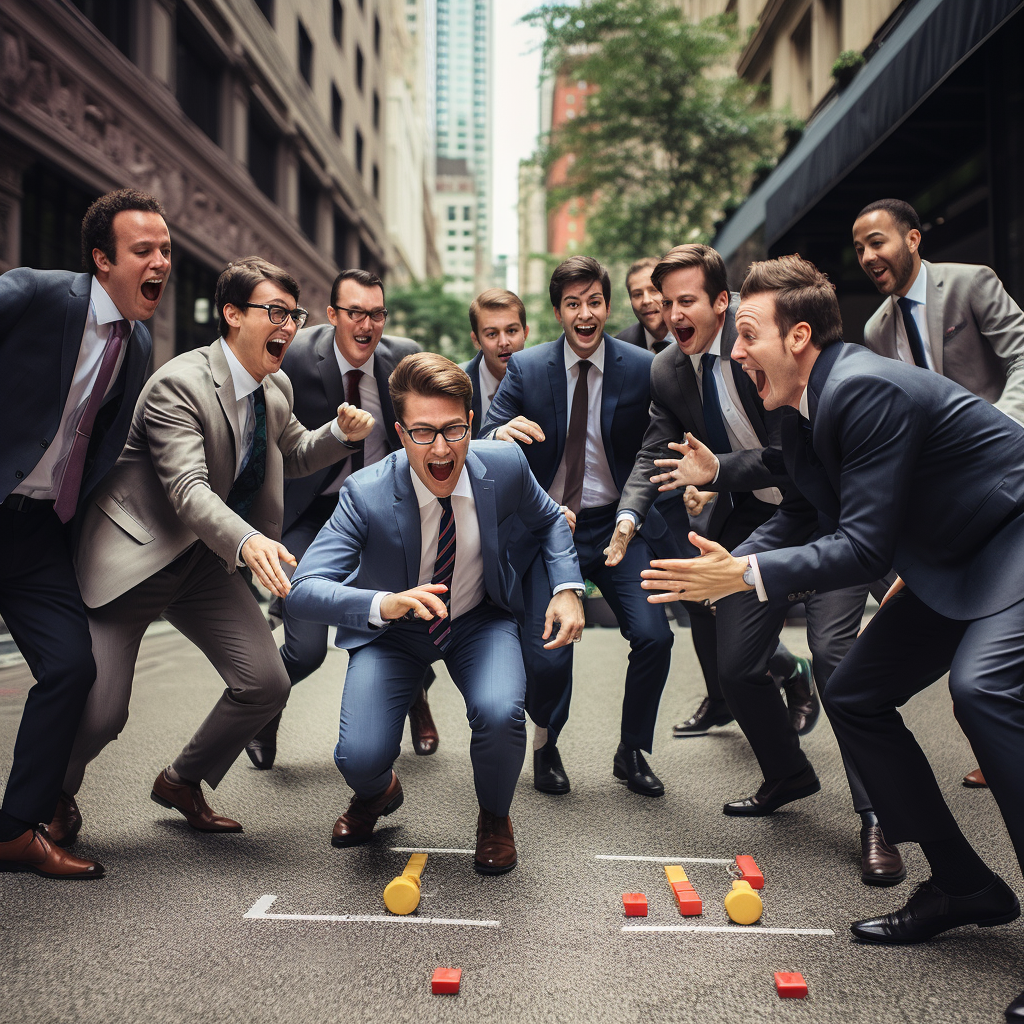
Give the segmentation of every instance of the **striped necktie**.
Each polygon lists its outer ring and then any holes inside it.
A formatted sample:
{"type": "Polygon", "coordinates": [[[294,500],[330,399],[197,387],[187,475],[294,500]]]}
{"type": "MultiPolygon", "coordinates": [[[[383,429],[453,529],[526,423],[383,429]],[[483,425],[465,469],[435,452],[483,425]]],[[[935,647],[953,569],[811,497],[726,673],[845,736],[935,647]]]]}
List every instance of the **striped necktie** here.
{"type": "Polygon", "coordinates": [[[445,585],[448,589],[441,596],[449,615],[445,618],[438,618],[428,628],[434,644],[443,650],[450,632],[452,585],[456,555],[456,525],[450,496],[437,499],[442,508],[436,557],[431,583],[445,585]]]}

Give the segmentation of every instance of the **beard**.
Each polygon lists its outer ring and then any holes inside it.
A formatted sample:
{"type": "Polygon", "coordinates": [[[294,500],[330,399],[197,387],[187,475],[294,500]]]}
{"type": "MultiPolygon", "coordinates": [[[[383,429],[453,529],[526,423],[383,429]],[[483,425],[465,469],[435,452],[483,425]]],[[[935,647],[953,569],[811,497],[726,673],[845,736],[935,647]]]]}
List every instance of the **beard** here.
{"type": "Polygon", "coordinates": [[[893,285],[891,290],[879,287],[879,291],[883,294],[898,294],[902,292],[912,277],[914,270],[914,262],[913,255],[904,242],[903,247],[898,251],[890,264],[893,278],[893,285]]]}

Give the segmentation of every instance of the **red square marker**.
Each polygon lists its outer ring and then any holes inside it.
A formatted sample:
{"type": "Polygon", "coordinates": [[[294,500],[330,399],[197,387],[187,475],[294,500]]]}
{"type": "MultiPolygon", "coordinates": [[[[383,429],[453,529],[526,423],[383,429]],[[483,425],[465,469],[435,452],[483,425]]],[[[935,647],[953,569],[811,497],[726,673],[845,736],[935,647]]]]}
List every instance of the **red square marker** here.
{"type": "Polygon", "coordinates": [[[783,998],[805,998],[808,993],[807,984],[800,973],[775,972],[775,983],[779,996],[783,998]]]}
{"type": "Polygon", "coordinates": [[[691,883],[687,881],[680,881],[671,883],[671,887],[677,899],[684,893],[694,893],[695,891],[691,883]]]}
{"type": "Polygon", "coordinates": [[[626,916],[641,916],[646,917],[648,914],[648,906],[646,896],[640,893],[627,893],[622,896],[623,903],[626,916]]]}
{"type": "Polygon", "coordinates": [[[462,970],[458,969],[437,968],[432,977],[432,994],[459,994],[462,970]]]}
{"type": "Polygon", "coordinates": [[[764,885],[764,877],[753,858],[748,855],[737,855],[735,859],[737,868],[741,874],[741,879],[747,881],[753,889],[758,890],[763,889],[764,885]]]}
{"type": "Polygon", "coordinates": [[[681,915],[686,916],[698,916],[702,915],[702,902],[699,896],[694,892],[689,892],[681,890],[676,893],[677,901],[681,915]]]}

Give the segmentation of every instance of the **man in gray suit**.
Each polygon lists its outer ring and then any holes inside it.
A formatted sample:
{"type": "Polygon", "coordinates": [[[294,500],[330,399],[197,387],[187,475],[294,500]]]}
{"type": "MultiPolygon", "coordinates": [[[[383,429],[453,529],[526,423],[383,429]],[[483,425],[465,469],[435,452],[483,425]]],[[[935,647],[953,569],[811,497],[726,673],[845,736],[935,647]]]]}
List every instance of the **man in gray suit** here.
{"type": "Polygon", "coordinates": [[[668,337],[668,326],[662,315],[662,295],[652,281],[652,273],[659,261],[657,257],[647,257],[634,262],[627,272],[626,287],[632,309],[637,319],[636,323],[624,329],[615,337],[656,353],[671,345],[671,341],[668,337]]]}
{"type": "Polygon", "coordinates": [[[207,655],[228,686],[178,758],[157,777],[151,793],[156,802],[181,811],[191,826],[202,831],[240,832],[241,824],[215,814],[206,803],[200,781],[216,787],[248,740],[288,700],[288,678],[259,605],[236,568],[246,565],[264,586],[283,597],[290,587],[280,561],[295,562],[280,540],[285,475],[306,476],[337,461],[346,444],[368,435],[372,418],[364,411],[343,406],[332,421],[310,432],[293,416],[291,383],[279,370],[285,351],[307,314],[297,306],[298,285],[287,273],[255,256],[231,263],[218,280],[215,298],[223,337],[209,346],[177,356],[154,374],[140,396],[125,449],[85,513],[75,564],[91,630],[97,674],[78,733],[63,787],[71,800],[64,818],[53,823],[71,842],[82,822],[74,799],[88,764],[126,723],[136,658],[146,627],[162,614],[207,655]]]}

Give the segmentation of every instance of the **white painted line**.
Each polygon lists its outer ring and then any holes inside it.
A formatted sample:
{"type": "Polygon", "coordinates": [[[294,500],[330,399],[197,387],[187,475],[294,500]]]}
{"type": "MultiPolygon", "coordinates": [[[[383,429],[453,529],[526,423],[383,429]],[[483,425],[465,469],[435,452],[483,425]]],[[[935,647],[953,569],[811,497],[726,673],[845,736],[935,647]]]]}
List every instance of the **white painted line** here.
{"type": "Polygon", "coordinates": [[[750,935],[811,935],[834,936],[834,931],[827,929],[803,929],[731,926],[677,925],[656,926],[652,925],[628,925],[621,928],[622,932],[698,932],[721,933],[740,933],[750,935]]]}
{"type": "Polygon", "coordinates": [[[445,854],[475,854],[475,849],[443,848],[422,848],[400,847],[391,847],[391,852],[408,853],[445,854]]]}
{"type": "Polygon", "coordinates": [[[415,925],[447,925],[501,929],[500,921],[494,920],[432,918],[419,917],[412,915],[403,916],[381,915],[316,915],[294,914],[271,914],[266,912],[278,897],[272,895],[264,895],[243,915],[243,919],[258,920],[320,921],[336,922],[379,923],[415,925]]]}
{"type": "Polygon", "coordinates": [[[632,861],[679,864],[686,863],[693,863],[729,866],[735,864],[735,859],[724,859],[680,857],[619,856],[615,855],[596,855],[594,859],[614,861],[632,861]]]}

